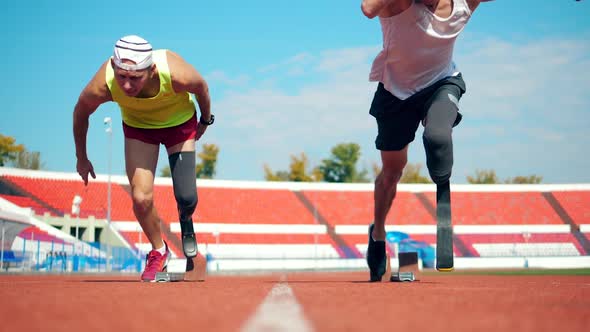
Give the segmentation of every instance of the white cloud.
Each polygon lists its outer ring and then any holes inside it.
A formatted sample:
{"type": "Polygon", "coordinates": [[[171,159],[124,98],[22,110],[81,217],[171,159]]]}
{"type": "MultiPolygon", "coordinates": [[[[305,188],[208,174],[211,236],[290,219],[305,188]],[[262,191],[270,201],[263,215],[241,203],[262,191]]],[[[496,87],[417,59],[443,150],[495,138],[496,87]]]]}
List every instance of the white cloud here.
{"type": "MultiPolygon", "coordinates": [[[[368,59],[371,59],[377,55],[379,48],[377,47],[363,47],[359,48],[354,48],[323,51],[317,65],[317,69],[322,72],[335,73],[342,71],[348,71],[352,69],[360,69],[359,67],[365,67],[368,59]]],[[[368,77],[368,72],[363,74],[368,77]]]]}
{"type": "Polygon", "coordinates": [[[233,86],[242,86],[248,83],[250,79],[248,75],[239,75],[235,77],[231,77],[222,71],[214,71],[210,73],[204,78],[210,83],[208,84],[215,83],[219,83],[224,85],[233,86]]]}
{"type": "MultiPolygon", "coordinates": [[[[494,40],[486,40],[478,43],[471,43],[468,49],[459,48],[457,60],[459,67],[464,73],[468,88],[464,101],[464,105],[471,115],[507,119],[512,118],[516,115],[562,122],[564,118],[563,111],[577,117],[587,113],[575,106],[588,105],[589,100],[585,91],[590,81],[590,77],[586,74],[590,68],[590,44],[574,40],[543,40],[535,42],[515,44],[494,40]]],[[[571,123],[565,122],[566,127],[571,123]]]]}
{"type": "Polygon", "coordinates": [[[524,133],[528,135],[532,140],[541,143],[554,143],[567,144],[566,138],[566,134],[558,132],[550,128],[534,127],[524,128],[524,133]]]}
{"type": "Polygon", "coordinates": [[[257,71],[261,74],[277,71],[285,71],[285,69],[286,68],[290,68],[286,70],[287,71],[292,70],[293,67],[298,68],[302,68],[300,67],[306,65],[314,60],[314,57],[310,54],[306,52],[301,53],[297,54],[281,61],[261,67],[257,71]]]}

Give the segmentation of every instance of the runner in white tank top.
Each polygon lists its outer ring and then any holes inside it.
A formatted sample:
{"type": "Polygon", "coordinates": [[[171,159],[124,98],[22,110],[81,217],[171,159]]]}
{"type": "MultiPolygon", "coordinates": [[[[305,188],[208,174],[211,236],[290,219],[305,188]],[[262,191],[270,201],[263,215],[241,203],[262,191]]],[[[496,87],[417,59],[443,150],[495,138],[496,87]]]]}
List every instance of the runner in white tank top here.
{"type": "Polygon", "coordinates": [[[440,17],[434,13],[423,3],[411,3],[409,8],[398,14],[390,17],[379,17],[383,35],[383,49],[374,60],[369,80],[382,82],[387,90],[400,99],[404,99],[443,78],[458,74],[458,71],[452,59],[454,46],[456,39],[465,26],[471,16],[471,11],[465,0],[454,0],[449,17],[440,17]]]}
{"type": "MultiPolygon", "coordinates": [[[[373,62],[369,80],[379,82],[369,113],[376,118],[378,127],[376,147],[381,152],[382,170],[375,180],[374,205],[374,222],[369,228],[367,259],[371,281],[381,281],[386,270],[385,237],[385,221],[396,194],[397,186],[407,161],[407,150],[421,121],[424,125],[423,139],[426,155],[426,162],[430,177],[437,186],[437,201],[439,192],[450,197],[450,179],[453,162],[452,129],[461,119],[459,101],[466,88],[461,74],[453,61],[453,53],[456,40],[480,3],[488,0],[363,0],[361,7],[363,14],[371,19],[378,17],[382,28],[383,48],[373,62]]],[[[439,207],[445,206],[445,217],[450,225],[450,199],[437,205],[437,222],[439,218],[439,207]]],[[[444,257],[450,256],[449,265],[439,270],[452,270],[452,243],[448,242],[444,245],[451,250],[444,257]]]]}

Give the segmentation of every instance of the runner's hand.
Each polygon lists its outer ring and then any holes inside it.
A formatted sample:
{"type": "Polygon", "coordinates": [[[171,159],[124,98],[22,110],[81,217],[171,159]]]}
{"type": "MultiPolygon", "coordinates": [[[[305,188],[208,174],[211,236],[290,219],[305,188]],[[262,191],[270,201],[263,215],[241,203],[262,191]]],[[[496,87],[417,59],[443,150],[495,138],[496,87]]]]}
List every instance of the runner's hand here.
{"type": "Polygon", "coordinates": [[[96,175],[95,175],[92,163],[87,159],[78,159],[77,162],[77,171],[83,180],[85,185],[89,184],[88,183],[88,174],[89,174],[95,179],[96,179],[96,175]]]}

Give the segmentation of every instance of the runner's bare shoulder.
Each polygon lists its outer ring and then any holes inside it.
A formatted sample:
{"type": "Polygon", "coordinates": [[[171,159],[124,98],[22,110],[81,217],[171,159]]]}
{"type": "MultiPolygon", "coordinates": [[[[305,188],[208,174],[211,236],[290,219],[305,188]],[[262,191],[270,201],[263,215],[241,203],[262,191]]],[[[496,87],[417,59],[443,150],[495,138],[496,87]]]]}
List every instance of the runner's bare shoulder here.
{"type": "Polygon", "coordinates": [[[173,87],[175,92],[190,91],[192,86],[194,86],[196,82],[202,81],[202,77],[194,67],[186,61],[179,55],[173,51],[167,50],[167,59],[171,77],[173,87]]]}
{"type": "Polygon", "coordinates": [[[111,60],[109,59],[103,63],[99,69],[84,89],[80,95],[78,103],[83,103],[90,106],[97,107],[101,104],[110,101],[112,101],[112,97],[110,91],[107,86],[106,81],[106,66],[111,66],[111,60]]]}

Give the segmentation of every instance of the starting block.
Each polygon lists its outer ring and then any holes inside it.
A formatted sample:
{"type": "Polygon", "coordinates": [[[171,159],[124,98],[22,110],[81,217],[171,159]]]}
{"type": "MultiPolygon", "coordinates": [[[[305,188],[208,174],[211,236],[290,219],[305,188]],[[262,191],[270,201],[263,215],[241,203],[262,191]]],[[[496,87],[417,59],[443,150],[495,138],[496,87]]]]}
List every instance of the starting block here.
{"type": "Polygon", "coordinates": [[[411,282],[416,280],[415,277],[414,273],[410,272],[393,272],[391,276],[390,281],[395,282],[400,282],[409,281],[411,282]]]}
{"type": "Polygon", "coordinates": [[[183,281],[188,282],[205,281],[206,274],[207,270],[207,262],[203,255],[199,254],[193,258],[187,258],[186,263],[186,268],[185,272],[168,272],[168,271],[156,273],[155,282],[176,282],[183,281]]]}
{"type": "Polygon", "coordinates": [[[185,276],[185,272],[160,272],[156,273],[155,281],[158,282],[173,282],[184,281],[185,276]]]}
{"type": "Polygon", "coordinates": [[[392,273],[390,279],[391,282],[402,282],[407,281],[411,282],[419,280],[418,275],[419,273],[418,256],[417,252],[400,252],[398,255],[399,266],[398,271],[392,273]]]}

